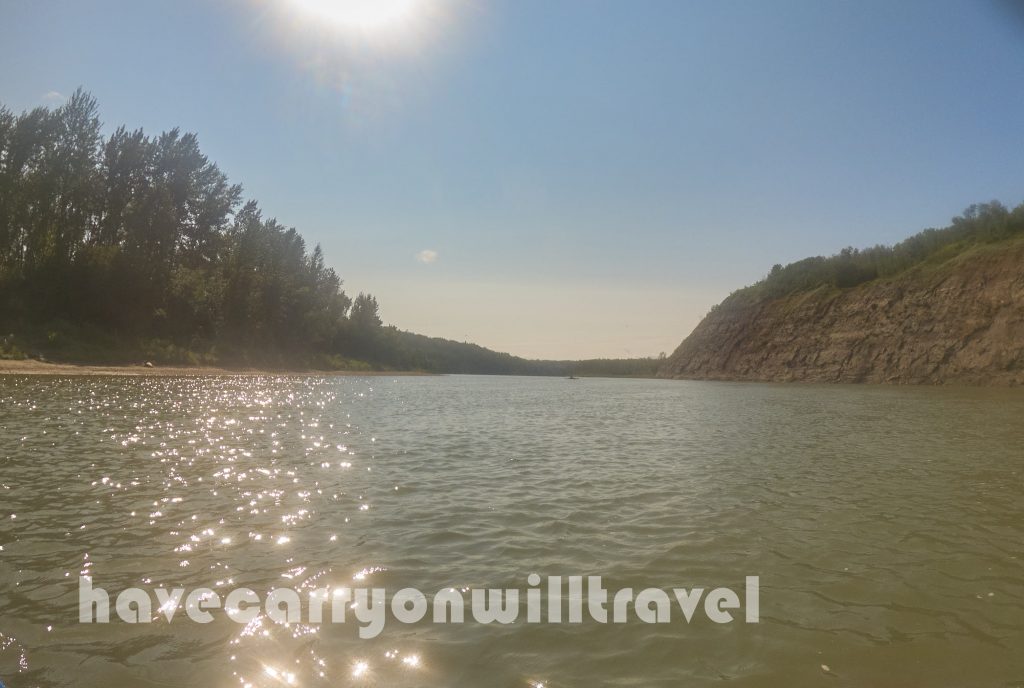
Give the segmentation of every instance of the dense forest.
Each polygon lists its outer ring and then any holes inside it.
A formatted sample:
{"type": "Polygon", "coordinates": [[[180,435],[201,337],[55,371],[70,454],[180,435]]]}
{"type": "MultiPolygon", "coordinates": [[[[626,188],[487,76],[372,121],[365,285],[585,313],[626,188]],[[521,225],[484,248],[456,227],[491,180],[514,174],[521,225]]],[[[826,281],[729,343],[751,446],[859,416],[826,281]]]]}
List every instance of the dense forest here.
{"type": "Polygon", "coordinates": [[[892,246],[879,245],[866,249],[846,248],[831,257],[811,257],[784,266],[776,264],[765,278],[757,283],[733,293],[721,306],[732,300],[743,301],[777,298],[822,287],[846,289],[875,279],[893,277],[915,267],[942,263],[976,246],[995,243],[1017,236],[1024,236],[1024,203],[1011,210],[997,201],[970,206],[948,226],[940,229],[927,229],[892,246]]]}
{"type": "Polygon", "coordinates": [[[347,295],[336,272],[327,266],[319,245],[310,249],[297,231],[264,216],[256,202],[243,200],[243,191],[201,152],[196,135],[173,129],[155,136],[121,127],[104,137],[95,98],[80,89],[58,108],[39,108],[17,115],[0,105],[0,357],[43,356],[59,360],[96,363],[152,362],[331,369],[377,368],[462,373],[537,374],[653,374],[655,359],[580,362],[528,360],[465,343],[413,334],[382,323],[377,300],[370,294],[347,295]]]}

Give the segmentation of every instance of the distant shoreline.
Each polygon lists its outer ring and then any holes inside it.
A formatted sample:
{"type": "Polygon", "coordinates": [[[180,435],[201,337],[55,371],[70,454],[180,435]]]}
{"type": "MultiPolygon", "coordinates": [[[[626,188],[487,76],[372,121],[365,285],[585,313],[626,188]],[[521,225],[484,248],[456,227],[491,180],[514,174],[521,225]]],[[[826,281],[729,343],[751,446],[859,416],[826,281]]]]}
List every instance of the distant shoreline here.
{"type": "Polygon", "coordinates": [[[152,367],[141,365],[96,365],[47,362],[29,359],[23,360],[0,360],[0,375],[102,376],[170,377],[175,376],[252,376],[256,375],[313,376],[407,376],[435,375],[431,373],[417,371],[301,370],[254,368],[239,368],[235,369],[218,367],[156,365],[152,367]]]}

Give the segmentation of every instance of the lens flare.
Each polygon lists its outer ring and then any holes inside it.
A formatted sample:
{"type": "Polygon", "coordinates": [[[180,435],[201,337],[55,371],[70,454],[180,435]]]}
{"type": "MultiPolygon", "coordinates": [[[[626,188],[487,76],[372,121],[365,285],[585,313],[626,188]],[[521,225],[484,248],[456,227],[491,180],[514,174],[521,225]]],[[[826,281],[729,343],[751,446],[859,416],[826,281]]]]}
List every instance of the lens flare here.
{"type": "Polygon", "coordinates": [[[406,22],[413,18],[422,0],[289,0],[299,11],[331,23],[341,28],[353,29],[363,32],[372,32],[389,28],[406,22]]]}

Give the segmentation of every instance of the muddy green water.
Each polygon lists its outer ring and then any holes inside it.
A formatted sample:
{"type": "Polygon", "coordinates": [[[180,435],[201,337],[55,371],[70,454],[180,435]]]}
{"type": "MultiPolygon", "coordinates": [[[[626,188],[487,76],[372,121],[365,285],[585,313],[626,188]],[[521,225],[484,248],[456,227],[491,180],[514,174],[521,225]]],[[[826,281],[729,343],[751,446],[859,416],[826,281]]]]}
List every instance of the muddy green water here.
{"type": "Polygon", "coordinates": [[[10,688],[26,686],[399,686],[1024,686],[1024,395],[1022,391],[483,377],[319,378],[57,378],[0,376],[0,679],[10,688]],[[113,595],[126,587],[251,588],[262,595],[274,587],[415,587],[431,595],[441,588],[525,588],[530,575],[602,575],[607,588],[731,587],[742,591],[745,576],[760,576],[760,624],[716,624],[699,615],[688,624],[677,611],[670,623],[583,623],[404,625],[390,618],[377,639],[359,639],[356,624],[276,624],[264,616],[244,627],[220,614],[203,626],[181,617],[144,624],[79,624],[78,579],[82,573],[113,595]]]}

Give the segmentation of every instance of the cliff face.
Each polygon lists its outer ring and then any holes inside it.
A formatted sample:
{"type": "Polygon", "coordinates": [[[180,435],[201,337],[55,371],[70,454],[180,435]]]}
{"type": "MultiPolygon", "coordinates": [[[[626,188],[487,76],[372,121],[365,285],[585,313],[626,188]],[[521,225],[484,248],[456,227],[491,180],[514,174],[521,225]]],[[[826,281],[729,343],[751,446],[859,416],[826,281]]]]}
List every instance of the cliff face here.
{"type": "Polygon", "coordinates": [[[974,250],[940,265],[922,265],[890,279],[871,281],[845,291],[827,287],[781,298],[761,300],[727,299],[695,328],[659,370],[660,377],[698,379],[919,384],[1024,385],[1024,242],[1016,241],[974,250]]]}

